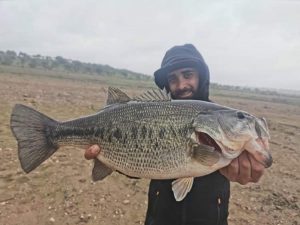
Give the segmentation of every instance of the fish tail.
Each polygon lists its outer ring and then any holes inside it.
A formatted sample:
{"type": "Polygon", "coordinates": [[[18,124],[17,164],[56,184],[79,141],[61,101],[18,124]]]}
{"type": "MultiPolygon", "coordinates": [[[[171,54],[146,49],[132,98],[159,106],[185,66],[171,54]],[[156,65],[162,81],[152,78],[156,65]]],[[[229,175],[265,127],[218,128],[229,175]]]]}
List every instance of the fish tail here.
{"type": "Polygon", "coordinates": [[[27,173],[33,170],[52,155],[59,148],[57,144],[53,141],[53,133],[54,127],[58,126],[58,122],[35,110],[29,107],[20,104],[16,104],[12,111],[10,125],[13,133],[17,140],[18,144],[18,155],[21,165],[22,169],[27,173]]]}

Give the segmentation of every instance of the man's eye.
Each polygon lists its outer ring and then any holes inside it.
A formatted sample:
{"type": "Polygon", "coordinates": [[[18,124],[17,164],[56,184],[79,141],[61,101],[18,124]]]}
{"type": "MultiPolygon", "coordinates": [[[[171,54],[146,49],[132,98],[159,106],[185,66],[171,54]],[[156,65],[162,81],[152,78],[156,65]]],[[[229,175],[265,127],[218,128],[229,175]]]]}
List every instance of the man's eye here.
{"type": "Polygon", "coordinates": [[[186,78],[186,79],[191,77],[193,74],[192,72],[188,72],[184,74],[184,78],[186,78]]]}
{"type": "Polygon", "coordinates": [[[174,82],[176,80],[175,77],[168,77],[168,82],[174,82]]]}

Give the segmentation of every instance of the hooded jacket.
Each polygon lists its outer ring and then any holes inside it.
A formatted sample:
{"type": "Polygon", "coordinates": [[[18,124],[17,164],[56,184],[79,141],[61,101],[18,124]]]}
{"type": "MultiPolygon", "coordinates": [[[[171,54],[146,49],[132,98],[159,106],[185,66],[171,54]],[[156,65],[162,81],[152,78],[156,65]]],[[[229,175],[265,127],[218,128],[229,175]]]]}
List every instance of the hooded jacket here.
{"type": "MultiPolygon", "coordinates": [[[[230,184],[228,180],[217,171],[211,174],[201,177],[196,177],[191,190],[183,200],[179,202],[175,200],[172,189],[172,180],[151,180],[148,195],[148,208],[146,218],[145,225],[227,225],[228,207],[230,192],[230,184]]],[[[209,72],[208,67],[203,58],[196,48],[190,44],[186,44],[181,46],[175,46],[166,52],[161,65],[161,68],[154,73],[155,82],[159,88],[169,90],[167,78],[168,73],[177,69],[188,67],[192,67],[197,69],[200,75],[199,84],[199,88],[194,97],[197,100],[209,101],[209,72]]]]}
{"type": "Polygon", "coordinates": [[[175,46],[166,52],[161,64],[161,68],[157,70],[154,74],[155,82],[157,86],[161,89],[167,88],[165,90],[169,91],[167,76],[167,74],[177,69],[188,67],[192,67],[198,70],[200,76],[198,90],[193,98],[200,100],[209,101],[209,84],[210,76],[208,67],[199,51],[191,44],[186,44],[181,46],[175,46]]]}

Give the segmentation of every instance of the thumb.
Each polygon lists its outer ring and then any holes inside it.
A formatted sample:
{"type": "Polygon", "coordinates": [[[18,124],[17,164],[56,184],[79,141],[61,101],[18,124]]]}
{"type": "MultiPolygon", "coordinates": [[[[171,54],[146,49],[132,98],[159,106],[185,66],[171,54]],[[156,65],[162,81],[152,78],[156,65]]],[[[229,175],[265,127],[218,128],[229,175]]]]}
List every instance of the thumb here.
{"type": "Polygon", "coordinates": [[[97,157],[97,156],[100,152],[100,147],[97,145],[93,145],[87,149],[86,150],[84,156],[87,160],[89,160],[97,157]]]}

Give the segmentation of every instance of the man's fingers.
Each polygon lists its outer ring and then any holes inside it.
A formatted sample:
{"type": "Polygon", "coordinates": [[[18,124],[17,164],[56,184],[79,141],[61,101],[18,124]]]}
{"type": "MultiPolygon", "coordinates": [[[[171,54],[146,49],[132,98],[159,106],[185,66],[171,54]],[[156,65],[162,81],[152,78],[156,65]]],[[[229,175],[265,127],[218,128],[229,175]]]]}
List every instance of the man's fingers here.
{"type": "Polygon", "coordinates": [[[249,157],[247,152],[243,152],[238,158],[239,162],[239,174],[237,179],[237,183],[238,182],[243,185],[248,183],[248,182],[252,181],[251,172],[251,165],[249,157]]]}
{"type": "Polygon", "coordinates": [[[219,170],[220,173],[228,179],[229,179],[228,176],[228,166],[227,166],[225,167],[224,167],[220,169],[219,170]]]}
{"type": "Polygon", "coordinates": [[[252,157],[250,153],[248,156],[248,157],[250,161],[251,165],[251,181],[256,183],[256,181],[257,183],[262,176],[265,168],[261,163],[259,163],[253,156],[252,157]]]}
{"type": "Polygon", "coordinates": [[[226,178],[233,182],[237,180],[239,172],[239,163],[237,158],[233,159],[231,163],[226,167],[226,171],[222,171],[225,172],[227,173],[225,174],[223,174],[226,178]]]}
{"type": "Polygon", "coordinates": [[[251,182],[258,182],[264,171],[264,166],[255,159],[252,155],[245,151],[239,156],[239,157],[232,160],[232,161],[228,166],[223,168],[219,170],[221,174],[225,176],[228,180],[235,182],[237,182],[243,185],[248,183],[251,182]]]}
{"type": "Polygon", "coordinates": [[[86,150],[84,156],[85,158],[89,160],[97,157],[97,156],[100,152],[100,147],[97,145],[93,145],[87,149],[86,150]]]}

